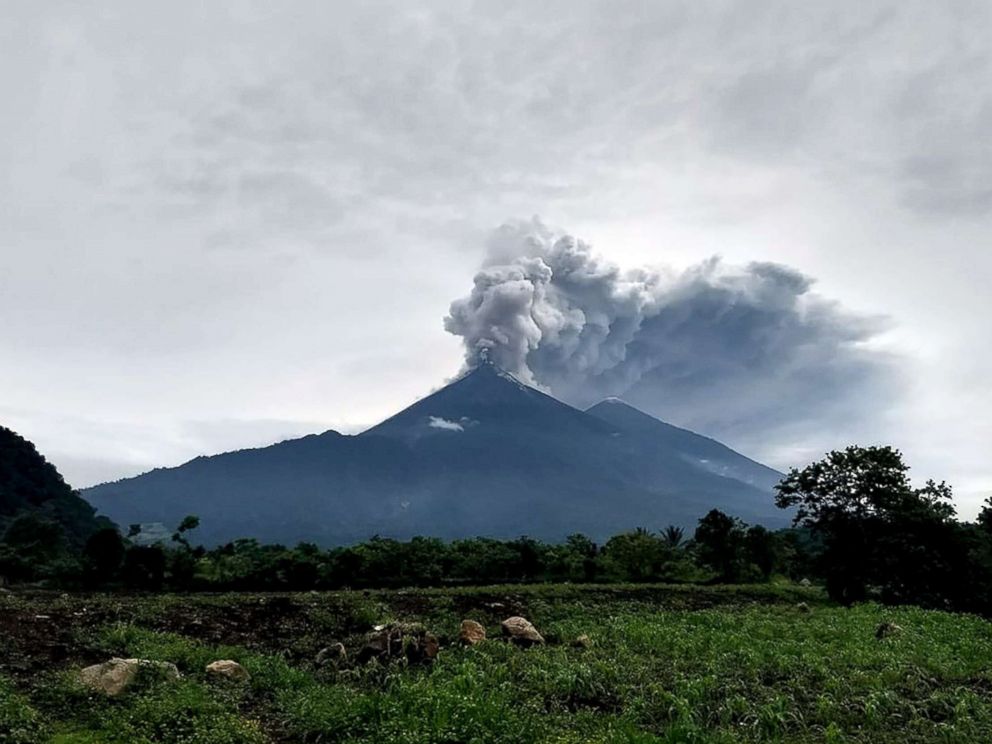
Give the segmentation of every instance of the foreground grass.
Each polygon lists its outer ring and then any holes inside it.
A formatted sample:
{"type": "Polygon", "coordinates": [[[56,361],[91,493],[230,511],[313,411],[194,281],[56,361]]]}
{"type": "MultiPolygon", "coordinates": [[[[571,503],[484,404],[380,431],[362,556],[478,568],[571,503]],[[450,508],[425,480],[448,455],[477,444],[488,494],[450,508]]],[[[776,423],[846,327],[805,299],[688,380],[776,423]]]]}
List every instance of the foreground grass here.
{"type": "MultiPolygon", "coordinates": [[[[975,742],[992,741],[992,626],[977,618],[908,608],[894,609],[870,605],[847,609],[817,605],[808,613],[790,604],[741,604],[694,611],[664,608],[623,594],[591,597],[567,590],[542,594],[530,613],[551,642],[546,647],[521,650],[495,639],[473,648],[446,646],[433,666],[416,668],[397,663],[317,669],[305,661],[292,662],[277,654],[236,647],[218,647],[181,634],[151,630],[134,622],[113,623],[81,633],[80,643],[95,653],[174,661],[185,675],[183,681],[142,686],[118,700],[99,699],[75,687],[71,669],[49,673],[24,690],[0,683],[0,742],[117,743],[337,742],[476,743],[600,742],[642,744],[665,742],[975,742]],[[249,684],[220,684],[204,677],[204,665],[220,657],[242,662],[253,675],[249,684]],[[882,621],[894,621],[904,630],[888,639],[876,639],[875,630],[882,621]],[[575,648],[568,642],[584,633],[592,639],[589,648],[575,648]]],[[[462,613],[453,610],[454,592],[428,592],[420,613],[442,637],[453,638],[462,613]]],[[[370,621],[390,619],[388,605],[368,597],[352,608],[370,621]]],[[[494,635],[497,610],[466,613],[486,623],[494,635]]]]}

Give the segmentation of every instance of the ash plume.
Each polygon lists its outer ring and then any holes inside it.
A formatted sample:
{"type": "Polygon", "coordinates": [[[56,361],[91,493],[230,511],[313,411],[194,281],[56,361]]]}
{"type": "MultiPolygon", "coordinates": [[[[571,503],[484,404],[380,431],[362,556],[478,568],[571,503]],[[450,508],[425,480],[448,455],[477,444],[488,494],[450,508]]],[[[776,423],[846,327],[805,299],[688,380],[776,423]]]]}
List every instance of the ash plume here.
{"type": "Polygon", "coordinates": [[[855,435],[859,426],[895,389],[892,360],[868,344],[886,327],[880,319],[856,315],[812,291],[813,280],[792,268],[768,262],[733,267],[714,257],[681,272],[663,268],[622,269],[596,255],[589,245],[536,219],[503,225],[491,236],[486,258],[468,295],[452,303],[444,328],[464,340],[467,366],[475,365],[481,352],[515,376],[581,408],[615,395],[660,418],[710,434],[728,436],[760,448],[806,430],[855,435]]]}

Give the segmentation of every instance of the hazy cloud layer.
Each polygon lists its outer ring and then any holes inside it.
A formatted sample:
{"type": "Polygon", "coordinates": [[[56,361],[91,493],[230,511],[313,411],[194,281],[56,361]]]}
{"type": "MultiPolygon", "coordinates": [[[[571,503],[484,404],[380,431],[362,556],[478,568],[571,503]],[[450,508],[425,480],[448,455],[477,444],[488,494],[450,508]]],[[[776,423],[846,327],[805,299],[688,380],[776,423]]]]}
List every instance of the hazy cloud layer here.
{"type": "Polygon", "coordinates": [[[579,238],[551,229],[536,219],[504,225],[491,239],[485,266],[476,274],[470,295],[453,303],[444,327],[463,339],[469,366],[484,352],[505,369],[577,406],[586,407],[608,396],[618,396],[666,420],[717,436],[756,439],[764,445],[777,440],[786,425],[794,436],[797,425],[810,432],[858,429],[859,420],[874,417],[878,409],[894,403],[897,383],[889,355],[870,349],[870,342],[885,328],[881,320],[854,315],[811,291],[812,279],[793,269],[772,262],[733,267],[713,258],[681,271],[648,268],[623,270],[599,256],[579,238]]]}

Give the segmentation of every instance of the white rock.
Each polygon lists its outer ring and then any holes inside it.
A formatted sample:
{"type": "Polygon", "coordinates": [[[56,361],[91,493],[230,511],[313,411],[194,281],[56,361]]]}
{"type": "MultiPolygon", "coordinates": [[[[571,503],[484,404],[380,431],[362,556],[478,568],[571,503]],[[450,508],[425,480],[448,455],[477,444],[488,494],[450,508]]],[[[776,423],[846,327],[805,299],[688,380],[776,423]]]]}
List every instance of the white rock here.
{"type": "Polygon", "coordinates": [[[110,696],[118,696],[131,686],[138,677],[139,672],[149,671],[167,680],[176,680],[181,676],[176,666],[169,662],[134,659],[113,658],[109,661],[84,668],[79,672],[79,680],[85,686],[97,692],[110,696]]]}
{"type": "Polygon", "coordinates": [[[250,674],[242,665],[232,660],[217,660],[207,665],[205,671],[209,674],[219,676],[238,681],[245,681],[250,679],[250,674]]]}

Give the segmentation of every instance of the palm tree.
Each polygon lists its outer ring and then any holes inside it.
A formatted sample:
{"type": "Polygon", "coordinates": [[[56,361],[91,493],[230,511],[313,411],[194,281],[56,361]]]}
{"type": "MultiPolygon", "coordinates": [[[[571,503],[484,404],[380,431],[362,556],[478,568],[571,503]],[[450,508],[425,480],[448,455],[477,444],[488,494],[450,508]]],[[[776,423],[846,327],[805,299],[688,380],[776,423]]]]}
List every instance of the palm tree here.
{"type": "Polygon", "coordinates": [[[661,536],[666,545],[672,548],[678,548],[684,540],[684,528],[673,525],[670,525],[662,531],[661,536]]]}

